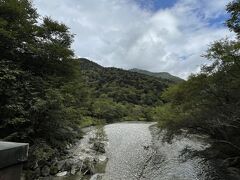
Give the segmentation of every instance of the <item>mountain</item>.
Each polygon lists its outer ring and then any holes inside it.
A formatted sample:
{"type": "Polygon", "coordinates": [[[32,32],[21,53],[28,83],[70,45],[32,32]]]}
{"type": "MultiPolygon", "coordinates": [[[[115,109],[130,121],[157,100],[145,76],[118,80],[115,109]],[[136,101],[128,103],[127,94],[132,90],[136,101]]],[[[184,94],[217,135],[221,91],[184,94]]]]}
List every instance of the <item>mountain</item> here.
{"type": "Polygon", "coordinates": [[[157,72],[152,72],[148,71],[135,68],[134,69],[130,69],[129,71],[136,72],[141,74],[145,74],[146,75],[155,77],[169,80],[175,82],[180,82],[184,81],[184,80],[176,76],[174,76],[167,72],[161,72],[155,73],[157,72]]]}
{"type": "Polygon", "coordinates": [[[161,98],[162,92],[170,85],[176,83],[176,79],[172,78],[166,78],[150,76],[142,73],[125,70],[117,68],[109,67],[103,67],[87,59],[79,58],[80,63],[82,75],[83,78],[90,87],[94,89],[95,97],[101,97],[105,96],[105,97],[113,99],[113,101],[123,103],[129,103],[137,105],[141,105],[152,106],[161,105],[163,102],[161,98]]]}

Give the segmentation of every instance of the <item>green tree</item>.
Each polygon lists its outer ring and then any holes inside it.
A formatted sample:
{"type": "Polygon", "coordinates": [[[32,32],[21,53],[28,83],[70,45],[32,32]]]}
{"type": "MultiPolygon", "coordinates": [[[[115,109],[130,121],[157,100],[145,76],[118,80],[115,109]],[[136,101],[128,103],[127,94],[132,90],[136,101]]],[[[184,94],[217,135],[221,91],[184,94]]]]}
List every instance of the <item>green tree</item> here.
{"type": "MultiPolygon", "coordinates": [[[[52,153],[54,148],[62,149],[68,143],[78,136],[78,127],[83,116],[87,111],[85,107],[88,102],[88,94],[80,76],[80,65],[79,61],[74,59],[74,54],[70,47],[73,40],[73,36],[65,25],[57,22],[47,17],[43,18],[42,24],[38,22],[38,15],[29,0],[2,0],[0,3],[0,49],[1,53],[0,58],[0,139],[29,142],[32,148],[39,145],[37,144],[42,144],[42,148],[53,149],[48,151],[52,153]]],[[[34,156],[36,158],[41,156],[34,156]]]]}
{"type": "Polygon", "coordinates": [[[200,132],[209,135],[213,142],[213,147],[217,147],[226,157],[233,156],[239,156],[240,150],[240,101],[240,44],[239,39],[240,5],[240,1],[237,0],[232,2],[227,6],[227,10],[230,15],[230,17],[226,24],[228,25],[229,29],[236,33],[236,39],[225,39],[214,42],[206,53],[205,57],[211,61],[211,64],[203,66],[200,73],[192,76],[185,82],[169,88],[162,96],[169,104],[163,107],[160,107],[157,111],[159,119],[159,125],[168,129],[170,134],[178,132],[183,128],[187,129],[191,132],[200,132]]]}

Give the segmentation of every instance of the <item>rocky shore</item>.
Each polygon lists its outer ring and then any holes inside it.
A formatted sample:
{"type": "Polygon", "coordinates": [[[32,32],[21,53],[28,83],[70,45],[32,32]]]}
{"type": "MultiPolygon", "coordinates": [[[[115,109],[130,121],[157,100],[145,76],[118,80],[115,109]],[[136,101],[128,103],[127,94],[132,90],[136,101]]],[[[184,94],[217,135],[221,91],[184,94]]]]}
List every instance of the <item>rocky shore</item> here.
{"type": "MultiPolygon", "coordinates": [[[[37,161],[31,171],[31,175],[31,179],[42,180],[65,180],[72,179],[70,180],[81,179],[90,179],[92,175],[95,178],[100,173],[104,173],[105,167],[107,162],[107,158],[105,154],[105,148],[107,145],[107,140],[102,126],[97,127],[84,128],[85,134],[81,140],[77,141],[74,145],[70,144],[66,147],[66,155],[61,157],[56,157],[49,162],[44,162],[44,164],[40,164],[37,161]]],[[[22,179],[29,179],[27,175],[22,177],[22,179]]]]}

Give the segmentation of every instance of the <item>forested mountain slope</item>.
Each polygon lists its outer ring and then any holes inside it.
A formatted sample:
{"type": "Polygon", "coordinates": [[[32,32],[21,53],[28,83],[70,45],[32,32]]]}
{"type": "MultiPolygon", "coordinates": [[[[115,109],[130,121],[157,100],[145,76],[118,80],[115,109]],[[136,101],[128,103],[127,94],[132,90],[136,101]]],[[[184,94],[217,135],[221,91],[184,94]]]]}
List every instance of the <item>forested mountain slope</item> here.
{"type": "Polygon", "coordinates": [[[134,69],[130,69],[129,71],[136,72],[138,73],[147,75],[155,77],[160,78],[171,81],[178,83],[176,82],[180,82],[184,81],[184,80],[176,76],[174,76],[167,72],[152,72],[148,71],[135,68],[134,69]]]}
{"type": "Polygon", "coordinates": [[[170,80],[159,78],[153,77],[146,75],[121,69],[115,68],[109,68],[103,67],[87,59],[81,58],[79,59],[81,76],[83,80],[88,87],[88,89],[91,95],[89,108],[88,109],[85,120],[89,120],[85,123],[90,123],[95,121],[96,119],[101,121],[108,122],[114,122],[127,120],[128,121],[135,121],[139,120],[152,121],[154,117],[154,107],[160,106],[165,102],[161,99],[161,95],[165,89],[176,82],[170,80]]]}
{"type": "Polygon", "coordinates": [[[101,97],[105,96],[109,98],[112,98],[115,102],[130,103],[138,105],[147,105],[152,106],[161,105],[162,101],[160,97],[162,92],[171,84],[176,82],[168,79],[152,77],[142,74],[134,72],[116,68],[106,68],[99,65],[91,61],[81,58],[83,59],[79,59],[81,68],[82,76],[90,87],[94,88],[96,97],[101,97]]]}

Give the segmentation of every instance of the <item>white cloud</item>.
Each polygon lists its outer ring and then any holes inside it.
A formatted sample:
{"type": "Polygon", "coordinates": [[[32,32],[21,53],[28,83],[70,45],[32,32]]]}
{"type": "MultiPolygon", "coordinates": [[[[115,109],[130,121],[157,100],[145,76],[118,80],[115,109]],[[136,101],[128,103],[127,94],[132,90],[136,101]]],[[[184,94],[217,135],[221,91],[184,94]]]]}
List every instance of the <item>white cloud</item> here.
{"type": "Polygon", "coordinates": [[[231,34],[225,27],[209,25],[209,20],[215,18],[224,13],[224,8],[228,1],[226,0],[179,0],[173,7],[153,12],[141,8],[132,0],[50,0],[35,0],[34,2],[40,14],[49,16],[66,24],[70,27],[72,32],[76,34],[73,48],[78,56],[86,57],[104,66],[112,66],[129,69],[134,67],[153,71],[166,71],[179,76],[185,78],[191,73],[198,71],[200,65],[204,62],[200,55],[204,53],[209,44],[215,40],[231,34]]]}

